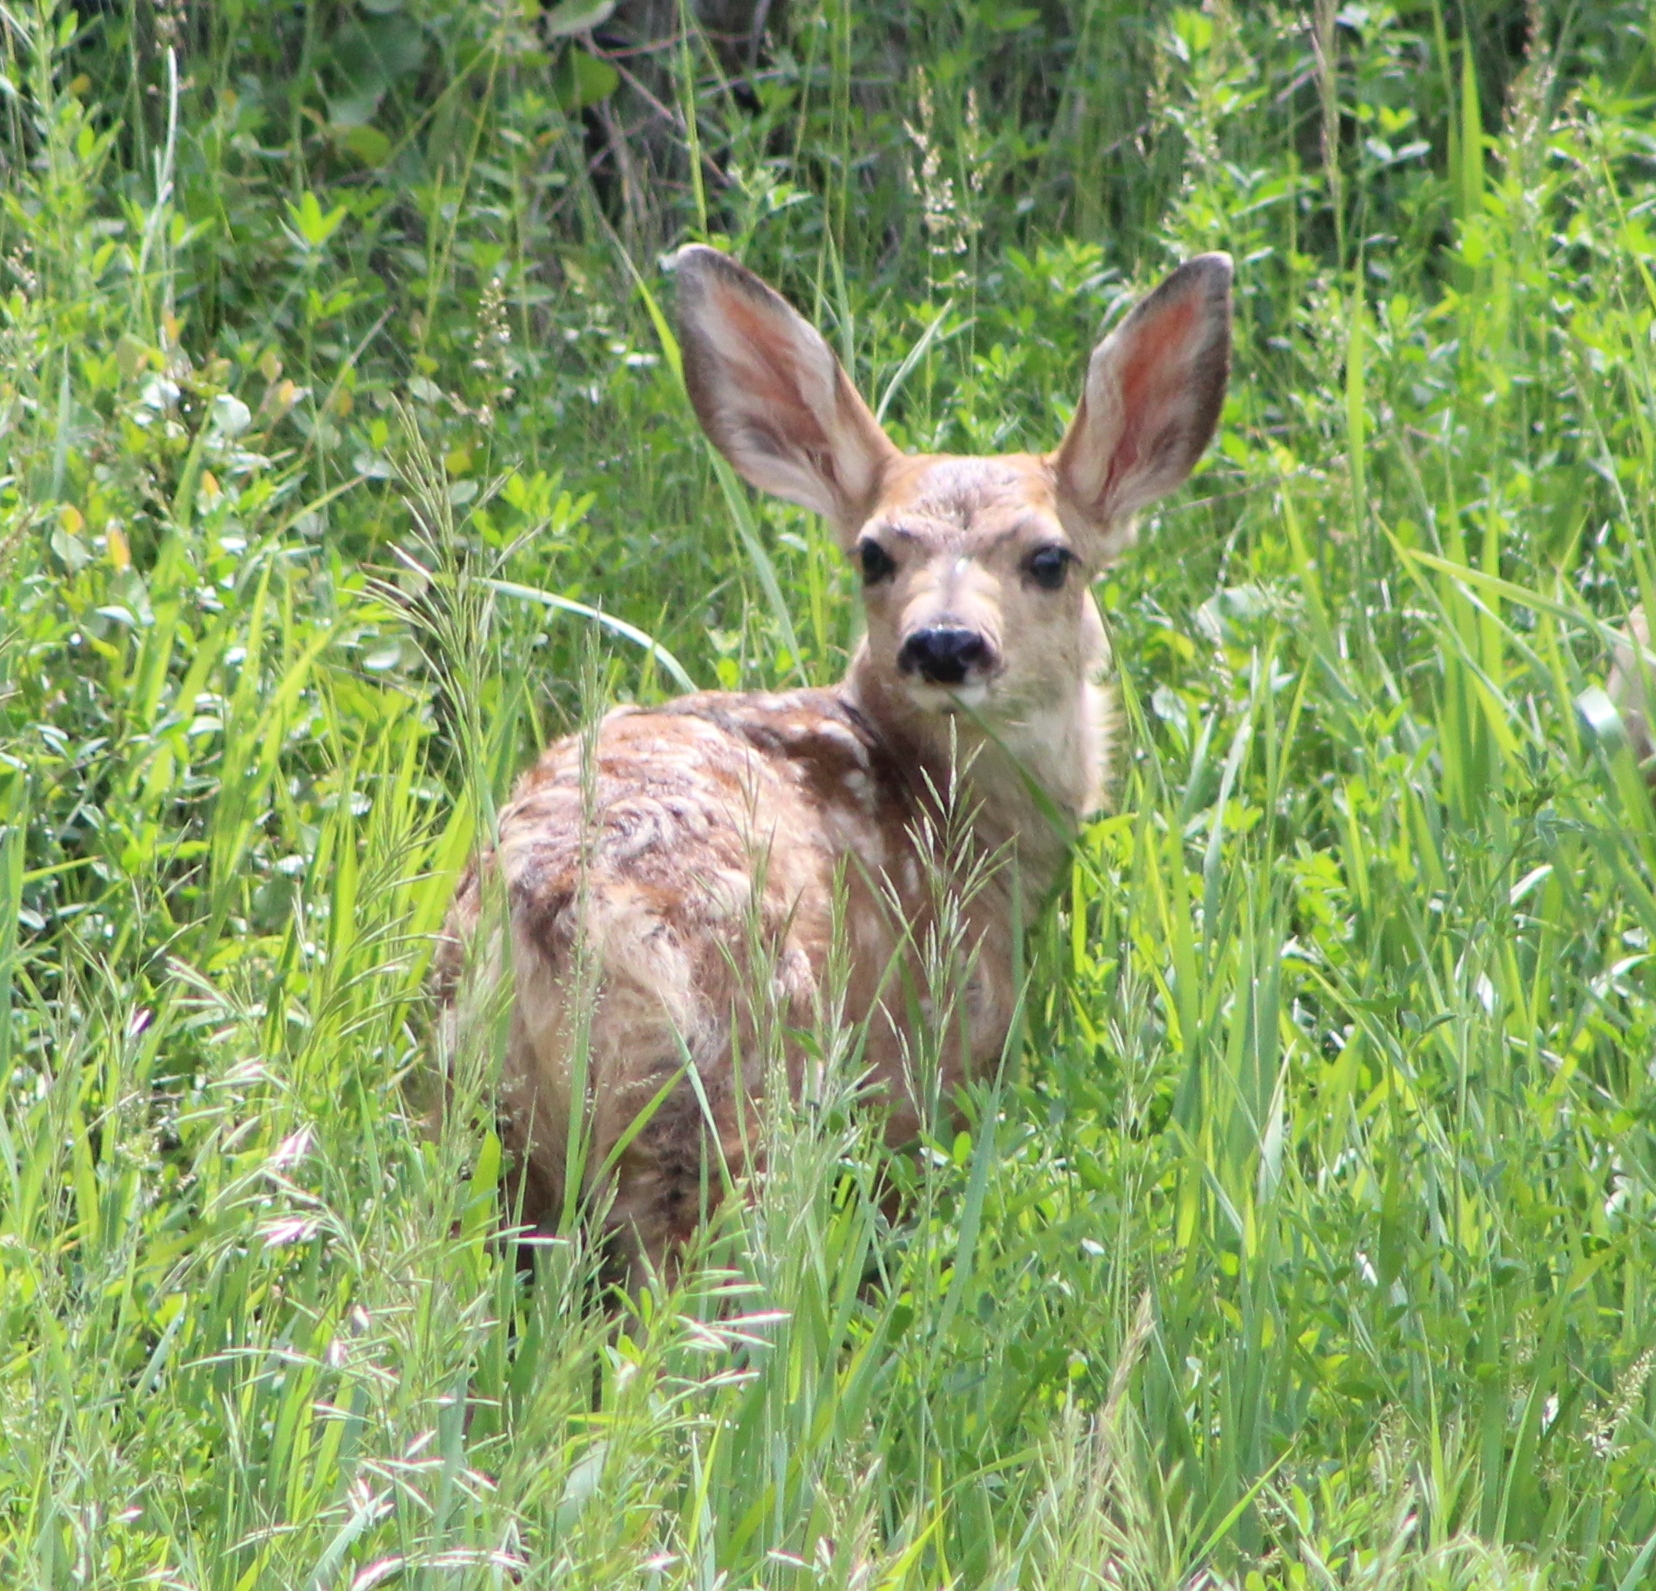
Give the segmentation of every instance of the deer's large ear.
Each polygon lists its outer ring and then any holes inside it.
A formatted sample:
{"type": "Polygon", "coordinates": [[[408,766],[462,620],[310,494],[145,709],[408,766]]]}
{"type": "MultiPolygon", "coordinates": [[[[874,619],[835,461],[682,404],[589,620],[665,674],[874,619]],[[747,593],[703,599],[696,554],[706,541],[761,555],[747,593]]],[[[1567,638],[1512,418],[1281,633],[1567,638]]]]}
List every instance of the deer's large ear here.
{"type": "Polygon", "coordinates": [[[1183,483],[1212,437],[1224,398],[1229,368],[1232,264],[1228,254],[1212,253],[1193,258],[1171,274],[1092,353],[1081,403],[1054,460],[1060,511],[1103,561],[1132,543],[1134,513],[1183,483]]]}
{"type": "Polygon", "coordinates": [[[898,454],[821,336],[788,303],[752,273],[712,248],[691,244],[676,255],[677,296],[686,386],[704,430],[737,471],[754,485],[824,515],[848,544],[876,504],[884,465],[898,454]]]}

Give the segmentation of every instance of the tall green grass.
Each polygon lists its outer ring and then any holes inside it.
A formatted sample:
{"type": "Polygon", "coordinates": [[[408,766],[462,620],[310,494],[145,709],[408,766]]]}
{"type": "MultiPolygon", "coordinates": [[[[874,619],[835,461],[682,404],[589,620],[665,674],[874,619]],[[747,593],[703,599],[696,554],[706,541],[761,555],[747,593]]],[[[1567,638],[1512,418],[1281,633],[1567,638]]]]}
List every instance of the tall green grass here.
{"type": "Polygon", "coordinates": [[[1203,7],[806,0],[774,11],[758,57],[689,26],[665,52],[629,53],[619,17],[584,35],[576,9],[396,0],[283,7],[16,3],[0,12],[0,1569],[17,1586],[1312,1587],[1637,1587],[1655,1578],[1656,819],[1601,690],[1612,626],[1656,592],[1651,12],[1642,3],[1203,7]],[[609,700],[834,678],[854,630],[854,599],[821,526],[729,488],[698,438],[654,314],[671,299],[660,253],[689,235],[733,247],[817,318],[905,446],[987,451],[1052,443],[1097,334],[1176,257],[1221,246],[1238,258],[1238,358],[1220,444],[1102,585],[1133,750],[1036,942],[1023,1052],[969,1101],[969,1131],[889,1162],[860,1112],[845,1033],[823,1033],[824,1092],[772,1121],[774,1175],[723,1213],[677,1292],[603,1299],[582,1233],[544,1246],[528,1286],[503,1247],[486,1050],[462,1057],[440,1131],[425,1129],[431,1020],[423,973],[456,874],[528,754],[609,700]],[[908,1185],[907,1217],[886,1223],[880,1178],[908,1185]]]}

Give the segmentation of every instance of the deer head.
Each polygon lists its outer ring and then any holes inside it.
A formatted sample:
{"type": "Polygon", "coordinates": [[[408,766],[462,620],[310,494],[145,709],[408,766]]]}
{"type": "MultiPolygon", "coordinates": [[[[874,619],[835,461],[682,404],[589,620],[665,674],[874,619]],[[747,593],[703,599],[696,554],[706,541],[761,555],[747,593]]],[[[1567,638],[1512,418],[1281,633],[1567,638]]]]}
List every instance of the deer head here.
{"type": "Polygon", "coordinates": [[[692,245],[677,255],[678,296],[687,389],[706,434],[749,483],[821,514],[860,569],[868,626],[846,684],[850,695],[898,742],[936,743],[939,724],[962,711],[1078,814],[1096,797],[1099,773],[1093,677],[1107,657],[1103,627],[1089,588],[1094,576],[1132,542],[1137,513],[1184,481],[1213,435],[1229,374],[1231,261],[1223,254],[1203,254],[1177,269],[1094,349],[1073,422],[1055,452],[987,457],[904,454],[891,442],[820,334],[759,278],[711,248],[692,245]]]}

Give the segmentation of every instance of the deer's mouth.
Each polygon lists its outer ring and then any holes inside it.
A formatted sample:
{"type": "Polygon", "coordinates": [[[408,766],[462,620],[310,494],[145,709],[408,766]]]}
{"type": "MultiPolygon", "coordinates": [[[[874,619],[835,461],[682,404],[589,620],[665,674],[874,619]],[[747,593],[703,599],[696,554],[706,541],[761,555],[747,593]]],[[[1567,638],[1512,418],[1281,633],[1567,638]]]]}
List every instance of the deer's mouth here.
{"type": "Polygon", "coordinates": [[[906,682],[905,688],[910,701],[918,708],[928,713],[950,714],[975,711],[987,702],[991,693],[988,680],[976,679],[963,681],[957,684],[939,684],[913,679],[906,682]]]}

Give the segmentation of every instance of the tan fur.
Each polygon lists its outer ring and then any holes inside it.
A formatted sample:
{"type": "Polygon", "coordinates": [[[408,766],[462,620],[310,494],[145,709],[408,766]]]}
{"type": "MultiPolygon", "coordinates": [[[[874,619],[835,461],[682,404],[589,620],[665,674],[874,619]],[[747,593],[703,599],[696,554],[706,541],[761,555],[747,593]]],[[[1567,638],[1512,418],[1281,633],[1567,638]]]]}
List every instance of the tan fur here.
{"type": "Polygon", "coordinates": [[[1015,1006],[1013,940],[1060,878],[1075,827],[1100,804],[1111,756],[1107,644],[1089,578],[1131,535],[1130,512],[1183,480],[1211,434],[1224,388],[1229,332],[1229,260],[1207,255],[1179,270],[1095,352],[1082,405],[1059,453],[991,458],[905,457],[889,442],[819,336],[762,282],[711,249],[688,248],[677,264],[687,385],[707,432],[749,480],[826,513],[848,551],[874,544],[893,566],[865,587],[867,630],[838,689],[688,696],[661,708],[613,711],[593,733],[556,742],[524,778],[500,818],[498,844],[462,880],[439,953],[436,981],[454,1031],[461,967],[479,924],[486,873],[502,879],[510,944],[478,948],[486,977],[509,972],[514,990],[500,1104],[504,1136],[519,1163],[528,1220],[550,1225],[563,1207],[571,1120],[590,1126],[581,1193],[613,1159],[609,1227],[634,1280],[670,1259],[730,1174],[752,1169],[768,1054],[780,1043],[786,1087],[803,1086],[808,1032],[828,1017],[826,980],[838,923],[847,966],[843,1019],[867,1024],[863,1058],[895,1144],[912,1141],[934,1109],[952,1113],[960,1084],[999,1061],[1015,1006]],[[952,902],[963,922],[948,988],[934,988],[939,903],[952,902]],[[1057,590],[1039,583],[1033,554],[1072,560],[1057,590]],[[945,643],[965,636],[973,651],[954,679],[945,643]],[[916,1044],[913,1016],[939,1027],[935,1044],[916,1044]],[[586,1100],[572,1097],[585,1035],[586,1100]],[[655,1108],[624,1150],[616,1148],[652,1103],[655,1108]],[[964,847],[939,839],[966,824],[964,847]]]}
{"type": "Polygon", "coordinates": [[[1638,606],[1630,612],[1627,633],[1616,647],[1608,691],[1617,706],[1627,730],[1634,757],[1643,767],[1648,781],[1656,790],[1656,738],[1653,733],[1648,683],[1656,669],[1651,650],[1651,629],[1645,610],[1638,606]],[[1643,651],[1643,667],[1636,648],[1643,651]]]}

